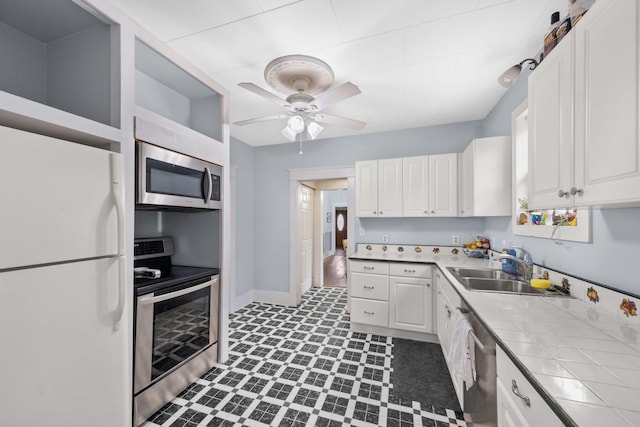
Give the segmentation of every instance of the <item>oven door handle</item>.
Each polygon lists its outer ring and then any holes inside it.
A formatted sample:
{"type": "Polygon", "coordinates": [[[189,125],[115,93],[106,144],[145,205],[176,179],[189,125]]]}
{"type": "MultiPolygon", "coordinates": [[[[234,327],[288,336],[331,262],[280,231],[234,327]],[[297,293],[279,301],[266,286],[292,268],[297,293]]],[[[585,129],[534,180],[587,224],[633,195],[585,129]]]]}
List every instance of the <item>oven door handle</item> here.
{"type": "Polygon", "coordinates": [[[216,280],[211,280],[206,282],[184,289],[161,295],[155,296],[152,294],[144,296],[138,298],[138,304],[143,305],[147,305],[156,303],[179,297],[208,287],[216,280]]]}

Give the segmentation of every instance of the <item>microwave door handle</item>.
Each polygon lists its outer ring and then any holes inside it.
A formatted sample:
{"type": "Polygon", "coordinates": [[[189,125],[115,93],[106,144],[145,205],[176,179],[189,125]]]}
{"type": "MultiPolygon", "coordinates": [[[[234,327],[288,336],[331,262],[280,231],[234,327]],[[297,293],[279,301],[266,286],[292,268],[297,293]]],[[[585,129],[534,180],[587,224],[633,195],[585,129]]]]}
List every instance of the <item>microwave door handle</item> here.
{"type": "Polygon", "coordinates": [[[208,206],[211,195],[212,189],[212,184],[211,175],[210,171],[208,167],[205,167],[204,171],[205,175],[205,179],[203,183],[203,188],[204,200],[206,206],[207,204],[208,206]]]}

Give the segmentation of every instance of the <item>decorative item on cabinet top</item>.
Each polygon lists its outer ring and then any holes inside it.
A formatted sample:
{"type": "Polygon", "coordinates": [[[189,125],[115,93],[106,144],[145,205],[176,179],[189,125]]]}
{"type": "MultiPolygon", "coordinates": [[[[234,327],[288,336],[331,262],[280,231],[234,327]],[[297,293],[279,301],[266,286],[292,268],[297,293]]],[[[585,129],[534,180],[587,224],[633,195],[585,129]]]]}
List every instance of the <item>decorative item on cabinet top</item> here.
{"type": "Polygon", "coordinates": [[[359,258],[410,260],[430,261],[435,260],[437,256],[442,254],[449,255],[453,257],[457,256],[459,252],[459,247],[449,246],[423,246],[401,245],[391,245],[387,244],[383,245],[369,244],[357,244],[355,256],[353,257],[359,258]],[[413,248],[412,250],[407,248],[413,248]]]}

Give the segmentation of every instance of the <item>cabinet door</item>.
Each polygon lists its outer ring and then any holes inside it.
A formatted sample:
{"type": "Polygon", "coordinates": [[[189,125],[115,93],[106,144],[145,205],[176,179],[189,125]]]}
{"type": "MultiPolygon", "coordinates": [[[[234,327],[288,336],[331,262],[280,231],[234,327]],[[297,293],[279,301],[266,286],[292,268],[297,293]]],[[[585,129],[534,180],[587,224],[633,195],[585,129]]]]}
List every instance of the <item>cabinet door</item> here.
{"type": "Polygon", "coordinates": [[[498,427],[528,427],[528,425],[520,413],[509,395],[502,382],[498,379],[497,384],[497,416],[498,418],[497,423],[498,427]]]}
{"type": "Polygon", "coordinates": [[[472,207],[474,216],[510,216],[512,211],[512,175],[511,136],[501,136],[499,137],[481,138],[473,141],[473,175],[472,186],[473,196],[472,207]]]}
{"type": "Polygon", "coordinates": [[[568,199],[573,175],[572,149],[573,139],[573,70],[572,54],[573,33],[570,33],[551,53],[529,77],[528,119],[529,131],[528,158],[528,181],[529,207],[533,209],[563,207],[570,205],[572,201],[568,199]],[[567,192],[566,196],[559,196],[559,191],[567,192]]]}
{"type": "Polygon", "coordinates": [[[389,280],[390,287],[389,310],[389,327],[393,328],[426,333],[433,333],[432,291],[431,280],[406,277],[391,276],[389,280]]]}
{"type": "Polygon", "coordinates": [[[398,217],[402,216],[402,158],[395,159],[386,159],[378,161],[378,212],[379,216],[392,217],[398,217]]]}
{"type": "Polygon", "coordinates": [[[419,156],[415,157],[403,158],[403,216],[410,217],[423,217],[429,215],[429,156],[419,156]]]}
{"type": "Polygon", "coordinates": [[[461,193],[460,197],[459,216],[474,216],[474,161],[476,144],[473,141],[464,151],[461,156],[459,175],[461,181],[459,186],[461,193]]]}
{"type": "Polygon", "coordinates": [[[373,217],[378,216],[378,160],[356,162],[356,215],[360,217],[373,217]]]}
{"type": "Polygon", "coordinates": [[[435,155],[429,156],[429,211],[431,216],[457,216],[457,169],[458,157],[456,152],[451,154],[435,155]]]}
{"type": "Polygon", "coordinates": [[[638,121],[640,112],[638,103],[640,58],[639,33],[640,7],[637,0],[598,0],[575,28],[576,96],[575,187],[583,192],[575,196],[575,205],[594,206],[610,203],[622,203],[640,200],[640,145],[638,121]]]}

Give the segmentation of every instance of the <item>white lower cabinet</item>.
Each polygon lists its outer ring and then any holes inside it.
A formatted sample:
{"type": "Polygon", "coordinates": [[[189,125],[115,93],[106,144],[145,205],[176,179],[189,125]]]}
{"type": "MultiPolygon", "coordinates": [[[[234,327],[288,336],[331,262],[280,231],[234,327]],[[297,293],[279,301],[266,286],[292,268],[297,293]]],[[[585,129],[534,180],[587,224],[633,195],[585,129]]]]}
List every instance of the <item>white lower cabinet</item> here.
{"type": "Polygon", "coordinates": [[[435,273],[436,293],[436,328],[437,334],[454,388],[460,404],[464,409],[464,384],[463,380],[453,375],[452,367],[449,355],[449,350],[454,328],[454,311],[457,307],[461,307],[461,298],[449,282],[438,269],[435,273]]]}
{"type": "Polygon", "coordinates": [[[498,346],[497,351],[497,405],[498,427],[535,427],[540,426],[551,427],[555,426],[559,427],[564,425],[520,371],[503,351],[498,346]]]}
{"type": "Polygon", "coordinates": [[[430,264],[418,263],[352,260],[350,261],[351,284],[350,302],[352,329],[371,332],[392,336],[399,336],[404,338],[434,340],[433,283],[433,268],[430,264]],[[384,328],[372,331],[369,327],[384,328]]]}
{"type": "Polygon", "coordinates": [[[389,328],[408,330],[418,332],[433,333],[433,312],[432,275],[431,266],[411,264],[392,264],[390,268],[389,289],[389,328]]]}

